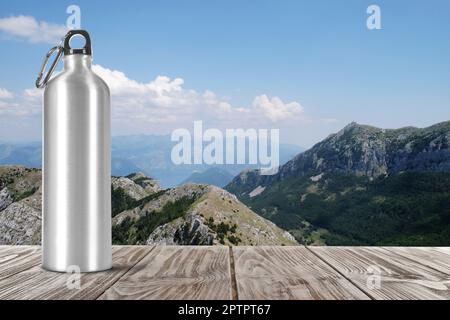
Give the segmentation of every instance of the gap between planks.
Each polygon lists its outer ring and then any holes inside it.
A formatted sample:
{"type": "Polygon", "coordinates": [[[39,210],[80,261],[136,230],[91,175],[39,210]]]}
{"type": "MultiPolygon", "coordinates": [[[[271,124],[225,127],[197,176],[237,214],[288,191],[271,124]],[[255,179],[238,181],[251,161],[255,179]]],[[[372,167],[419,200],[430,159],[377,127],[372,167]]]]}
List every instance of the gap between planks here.
{"type": "Polygon", "coordinates": [[[236,275],[235,266],[234,256],[233,251],[233,247],[230,246],[229,249],[230,272],[230,274],[231,300],[239,300],[239,296],[238,292],[236,275]]]}
{"type": "Polygon", "coordinates": [[[366,295],[372,300],[375,300],[375,297],[373,296],[368,292],[362,288],[349,277],[348,277],[342,272],[337,268],[330,263],[308,247],[306,246],[304,247],[308,250],[318,258],[321,260],[331,268],[337,272],[339,274],[350,282],[353,286],[361,291],[366,295]]]}
{"type": "MultiPolygon", "coordinates": [[[[291,298],[309,298],[304,295],[314,293],[315,298],[336,298],[335,294],[339,291],[343,298],[356,298],[387,299],[448,298],[448,287],[447,282],[450,278],[450,249],[431,248],[341,247],[291,247],[229,247],[221,249],[208,249],[216,254],[201,255],[202,247],[179,247],[161,246],[143,247],[141,255],[124,246],[114,246],[115,251],[124,250],[135,256],[124,271],[116,270],[116,277],[106,274],[98,281],[88,281],[95,277],[86,273],[85,280],[92,285],[98,285],[97,289],[92,288],[84,295],[75,295],[79,298],[102,299],[108,290],[112,290],[122,281],[126,282],[127,278],[140,279],[134,275],[147,271],[138,267],[158,268],[158,262],[165,264],[172,258],[180,258],[183,250],[187,250],[186,261],[200,255],[198,263],[214,256],[217,261],[206,273],[214,272],[215,267],[228,265],[228,281],[225,277],[225,273],[219,273],[217,280],[224,285],[228,282],[230,298],[234,300],[261,297],[280,299],[288,298],[285,293],[292,293],[291,298]],[[373,291],[374,295],[365,290],[363,278],[367,266],[378,262],[387,278],[386,287],[378,291],[373,291]],[[218,261],[220,257],[229,261],[218,261]],[[166,255],[172,250],[174,255],[166,255]],[[296,270],[299,274],[291,273],[296,270]],[[242,296],[240,290],[244,290],[242,296]]],[[[52,279],[55,284],[59,282],[52,273],[40,269],[40,248],[36,246],[0,246],[0,289],[7,290],[5,284],[18,285],[22,290],[9,297],[24,295],[33,298],[68,298],[72,296],[63,291],[34,293],[23,282],[33,285],[45,284],[52,279]]],[[[165,282],[171,278],[174,286],[182,279],[178,273],[166,274],[157,270],[163,277],[148,277],[144,280],[161,284],[163,290],[169,288],[165,282]]],[[[125,258],[119,256],[119,264],[127,262],[125,258]]],[[[171,267],[181,267],[176,263],[171,267]]],[[[187,273],[188,277],[197,276],[187,273]]]]}
{"type": "Polygon", "coordinates": [[[343,300],[371,300],[366,294],[318,257],[303,246],[260,246],[258,247],[233,247],[238,294],[240,299],[263,300],[271,299],[278,300],[343,300]]]}

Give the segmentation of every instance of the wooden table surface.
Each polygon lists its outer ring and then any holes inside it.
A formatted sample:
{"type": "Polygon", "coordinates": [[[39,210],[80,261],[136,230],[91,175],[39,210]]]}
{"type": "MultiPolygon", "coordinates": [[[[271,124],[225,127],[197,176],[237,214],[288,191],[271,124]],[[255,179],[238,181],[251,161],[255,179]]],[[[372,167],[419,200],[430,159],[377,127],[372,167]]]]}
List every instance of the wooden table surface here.
{"type": "Polygon", "coordinates": [[[288,299],[305,300],[328,299],[450,299],[450,248],[362,247],[274,247],[172,246],[113,246],[113,268],[107,272],[88,273],[79,275],[44,271],[40,265],[40,246],[0,246],[0,299],[187,299],[191,300],[204,299],[288,299]]]}

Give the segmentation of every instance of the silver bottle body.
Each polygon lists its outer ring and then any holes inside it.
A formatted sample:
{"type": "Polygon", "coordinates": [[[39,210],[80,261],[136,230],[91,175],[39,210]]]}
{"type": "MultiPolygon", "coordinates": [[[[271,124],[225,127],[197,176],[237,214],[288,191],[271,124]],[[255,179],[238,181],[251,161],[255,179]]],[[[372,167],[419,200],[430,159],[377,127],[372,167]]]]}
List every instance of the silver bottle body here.
{"type": "Polygon", "coordinates": [[[64,70],[48,82],[44,92],[43,131],[43,195],[42,264],[45,269],[63,272],[77,269],[83,272],[91,272],[109,269],[112,263],[111,244],[111,174],[110,145],[111,141],[110,94],[107,84],[91,70],[91,55],[73,54],[64,57],[64,70]]]}

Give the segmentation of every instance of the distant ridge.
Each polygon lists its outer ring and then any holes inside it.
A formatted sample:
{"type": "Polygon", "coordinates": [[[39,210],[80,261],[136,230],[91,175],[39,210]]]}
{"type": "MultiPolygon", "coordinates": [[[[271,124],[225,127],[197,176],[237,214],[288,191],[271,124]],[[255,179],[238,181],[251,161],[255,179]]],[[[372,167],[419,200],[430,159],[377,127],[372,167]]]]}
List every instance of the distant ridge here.
{"type": "Polygon", "coordinates": [[[202,172],[195,172],[181,183],[182,184],[190,183],[205,184],[213,185],[219,187],[223,187],[233,180],[233,175],[227,171],[218,167],[211,167],[202,172]]]}

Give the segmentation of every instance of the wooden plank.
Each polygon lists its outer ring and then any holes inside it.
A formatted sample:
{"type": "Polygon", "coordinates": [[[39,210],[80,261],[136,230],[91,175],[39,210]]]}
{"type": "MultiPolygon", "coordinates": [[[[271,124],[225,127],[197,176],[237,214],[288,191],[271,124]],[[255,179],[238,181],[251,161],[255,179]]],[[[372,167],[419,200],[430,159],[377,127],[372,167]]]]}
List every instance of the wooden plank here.
{"type": "Polygon", "coordinates": [[[385,249],[405,257],[436,270],[450,275],[450,250],[447,254],[445,248],[425,247],[385,247],[385,249]]]}
{"type": "Polygon", "coordinates": [[[434,250],[450,255],[450,247],[434,247],[434,250]]]}
{"type": "Polygon", "coordinates": [[[373,247],[311,247],[310,249],[323,259],[333,266],[341,273],[369,295],[375,299],[450,299],[449,290],[450,280],[449,275],[407,258],[393,251],[387,250],[383,248],[373,247]]]}
{"type": "Polygon", "coordinates": [[[154,250],[134,267],[123,277],[103,294],[100,299],[174,299],[190,300],[195,299],[231,299],[229,249],[225,247],[219,246],[214,247],[206,246],[157,246],[154,250]]]}
{"type": "Polygon", "coordinates": [[[40,248],[39,246],[0,246],[0,280],[4,279],[40,264],[41,261],[40,248]]]}
{"type": "Polygon", "coordinates": [[[238,299],[253,299],[257,300],[270,299],[297,299],[302,300],[343,299],[370,299],[365,294],[312,253],[306,247],[233,247],[233,252],[238,293],[238,299]]]}
{"type": "Polygon", "coordinates": [[[113,247],[113,269],[103,272],[81,274],[78,288],[74,287],[73,275],[47,271],[38,266],[14,275],[0,282],[0,299],[95,299],[114,283],[147,254],[154,247],[131,246],[113,247]]]}

